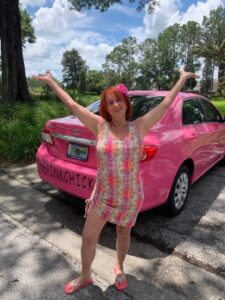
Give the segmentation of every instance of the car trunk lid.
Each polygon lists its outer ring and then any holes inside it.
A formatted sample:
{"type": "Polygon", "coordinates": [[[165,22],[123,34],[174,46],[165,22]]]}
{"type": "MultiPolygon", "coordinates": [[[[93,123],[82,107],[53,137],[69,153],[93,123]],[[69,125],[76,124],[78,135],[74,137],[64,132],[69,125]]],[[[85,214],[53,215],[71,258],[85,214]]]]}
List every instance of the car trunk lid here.
{"type": "Polygon", "coordinates": [[[96,142],[96,138],[93,133],[84,126],[76,117],[72,116],[65,117],[48,121],[45,128],[49,131],[53,144],[48,144],[48,150],[50,154],[60,159],[78,164],[83,165],[87,167],[95,168],[97,164],[96,161],[95,150],[96,142]]]}

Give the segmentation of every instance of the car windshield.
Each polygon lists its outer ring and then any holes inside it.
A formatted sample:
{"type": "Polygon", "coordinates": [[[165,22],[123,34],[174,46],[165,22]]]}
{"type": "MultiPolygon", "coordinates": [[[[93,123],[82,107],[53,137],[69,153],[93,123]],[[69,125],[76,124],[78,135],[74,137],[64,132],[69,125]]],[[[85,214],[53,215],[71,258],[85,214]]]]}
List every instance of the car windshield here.
{"type": "MultiPolygon", "coordinates": [[[[132,115],[130,119],[132,121],[142,116],[146,113],[151,110],[159,104],[165,98],[162,96],[151,96],[135,95],[137,96],[132,96],[130,97],[133,111],[132,115]]],[[[98,100],[93,103],[87,106],[87,109],[96,114],[99,114],[100,100],[98,100]]]]}

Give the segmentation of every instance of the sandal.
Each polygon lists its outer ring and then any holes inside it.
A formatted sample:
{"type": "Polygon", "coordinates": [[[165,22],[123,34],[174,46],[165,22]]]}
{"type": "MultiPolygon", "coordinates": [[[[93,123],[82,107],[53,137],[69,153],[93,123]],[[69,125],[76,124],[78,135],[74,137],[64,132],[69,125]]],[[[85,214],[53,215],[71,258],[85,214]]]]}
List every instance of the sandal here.
{"type": "Polygon", "coordinates": [[[120,270],[116,267],[114,267],[115,283],[115,285],[116,289],[120,291],[125,289],[127,286],[127,280],[125,274],[122,273],[121,270],[120,270]]]}
{"type": "Polygon", "coordinates": [[[66,294],[70,294],[75,293],[86,286],[93,283],[93,279],[91,278],[88,279],[88,280],[82,283],[80,282],[75,282],[75,280],[73,280],[65,284],[64,289],[64,290],[66,294]]]}

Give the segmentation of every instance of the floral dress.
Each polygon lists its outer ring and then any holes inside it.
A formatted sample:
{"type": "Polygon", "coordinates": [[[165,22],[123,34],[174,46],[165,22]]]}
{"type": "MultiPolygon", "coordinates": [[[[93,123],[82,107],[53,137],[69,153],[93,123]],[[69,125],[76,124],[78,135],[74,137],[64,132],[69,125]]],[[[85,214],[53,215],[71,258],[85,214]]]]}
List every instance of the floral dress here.
{"type": "Polygon", "coordinates": [[[140,173],[140,157],[142,153],[142,143],[139,132],[134,122],[129,122],[129,134],[122,140],[116,139],[111,133],[109,127],[109,123],[105,121],[100,125],[99,130],[96,151],[98,166],[96,184],[91,196],[91,202],[93,207],[97,214],[105,220],[118,225],[131,227],[134,226],[138,213],[142,205],[144,199],[142,179],[140,173]]]}

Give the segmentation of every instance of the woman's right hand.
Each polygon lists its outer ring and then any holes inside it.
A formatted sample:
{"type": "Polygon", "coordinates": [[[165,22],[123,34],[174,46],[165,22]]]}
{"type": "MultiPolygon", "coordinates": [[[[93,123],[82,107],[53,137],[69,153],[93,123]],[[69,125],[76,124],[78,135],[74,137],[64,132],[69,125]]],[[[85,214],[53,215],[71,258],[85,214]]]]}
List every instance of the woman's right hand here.
{"type": "Polygon", "coordinates": [[[85,202],[85,211],[84,218],[86,218],[91,208],[91,199],[86,199],[85,202]]]}
{"type": "Polygon", "coordinates": [[[45,72],[47,73],[36,75],[37,76],[33,76],[33,78],[47,84],[53,79],[53,77],[50,71],[45,72]]]}

